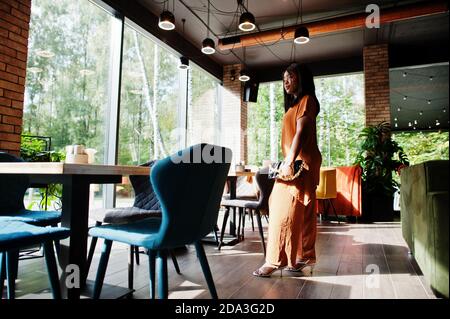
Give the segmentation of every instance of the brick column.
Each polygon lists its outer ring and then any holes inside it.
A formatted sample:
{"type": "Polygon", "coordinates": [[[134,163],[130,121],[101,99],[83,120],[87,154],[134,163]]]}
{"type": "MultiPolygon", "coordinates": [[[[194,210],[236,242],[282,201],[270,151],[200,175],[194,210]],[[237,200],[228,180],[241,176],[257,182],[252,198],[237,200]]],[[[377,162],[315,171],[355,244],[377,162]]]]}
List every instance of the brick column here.
{"type": "Polygon", "coordinates": [[[241,68],[241,64],[224,66],[223,90],[222,101],[222,110],[221,137],[222,145],[231,148],[233,155],[233,162],[236,163],[240,161],[247,163],[247,103],[242,101],[243,83],[238,79],[241,68]],[[232,81],[232,69],[235,73],[235,79],[232,81]]]}
{"type": "Polygon", "coordinates": [[[365,46],[363,50],[364,66],[365,92],[366,122],[366,126],[378,124],[379,122],[384,121],[390,122],[390,100],[389,77],[389,65],[388,44],[382,44],[380,45],[375,45],[365,46]]]}
{"type": "Polygon", "coordinates": [[[31,10],[31,0],[0,0],[0,151],[5,151],[19,156],[20,148],[20,137],[22,129],[23,107],[26,72],[26,63],[27,59],[29,26],[31,10]]]}

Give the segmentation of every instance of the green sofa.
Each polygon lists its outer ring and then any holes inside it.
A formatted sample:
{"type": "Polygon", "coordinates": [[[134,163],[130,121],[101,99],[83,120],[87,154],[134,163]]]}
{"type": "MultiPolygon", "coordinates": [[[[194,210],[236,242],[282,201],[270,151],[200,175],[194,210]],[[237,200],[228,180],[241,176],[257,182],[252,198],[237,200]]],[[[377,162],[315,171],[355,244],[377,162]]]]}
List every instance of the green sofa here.
{"type": "Polygon", "coordinates": [[[400,198],[402,229],[403,236],[426,279],[434,291],[447,298],[449,297],[449,197],[448,189],[449,175],[449,163],[447,159],[437,161],[429,161],[402,169],[401,176],[400,198]]]}

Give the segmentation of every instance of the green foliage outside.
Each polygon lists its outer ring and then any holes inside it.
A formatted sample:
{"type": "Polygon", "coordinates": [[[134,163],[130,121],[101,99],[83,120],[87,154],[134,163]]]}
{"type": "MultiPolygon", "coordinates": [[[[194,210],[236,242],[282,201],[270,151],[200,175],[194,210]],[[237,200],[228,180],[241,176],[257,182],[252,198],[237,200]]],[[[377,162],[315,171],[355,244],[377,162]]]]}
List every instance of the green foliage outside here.
{"type": "MultiPolygon", "coordinates": [[[[120,39],[112,37],[115,25],[121,22],[90,1],[50,0],[34,0],[32,4],[24,111],[23,134],[52,137],[52,151],[64,151],[66,145],[81,144],[97,150],[96,163],[104,163],[110,122],[109,106],[113,102],[110,81],[112,74],[112,47],[120,39]]],[[[180,129],[184,129],[185,116],[181,109],[185,107],[180,98],[182,94],[180,84],[183,77],[190,74],[191,81],[189,105],[193,105],[209,90],[217,88],[217,82],[200,69],[193,66],[188,73],[177,68],[178,58],[149,37],[135,30],[132,26],[125,24],[123,46],[119,124],[118,164],[137,165],[156,158],[162,158],[180,149],[184,142],[180,129]]],[[[38,144],[23,146],[24,157],[34,156],[33,160],[49,160],[48,156],[56,153],[42,155],[32,151],[33,147],[40,148],[38,144]]],[[[214,108],[215,121],[210,124],[214,127],[219,117],[218,109],[214,108]]],[[[131,185],[124,185],[128,194],[131,185]]],[[[203,128],[192,127],[194,131],[203,128]]],[[[215,100],[210,105],[216,105],[215,100]]]]}
{"type": "Polygon", "coordinates": [[[393,138],[398,144],[402,146],[410,161],[410,165],[418,164],[430,160],[449,160],[449,131],[427,132],[421,132],[401,132],[393,134],[393,138]]]}
{"type": "MultiPolygon", "coordinates": [[[[365,123],[364,105],[362,97],[363,87],[363,79],[362,74],[348,75],[315,79],[317,97],[321,105],[321,109],[317,119],[317,133],[319,146],[323,159],[322,166],[343,166],[352,165],[358,153],[358,139],[355,138],[364,127],[365,123]]],[[[278,159],[282,159],[281,144],[281,124],[284,113],[284,107],[283,86],[281,81],[274,83],[275,118],[276,125],[277,145],[270,145],[270,83],[260,84],[257,103],[249,103],[248,112],[248,155],[249,163],[260,166],[263,159],[270,159],[271,147],[276,147],[278,159]]]]}
{"type": "Polygon", "coordinates": [[[34,0],[30,25],[28,69],[27,75],[23,130],[25,134],[51,136],[54,149],[59,150],[70,144],[82,144],[98,150],[97,157],[102,162],[104,149],[105,106],[107,102],[107,81],[109,69],[109,45],[98,45],[102,43],[110,43],[110,15],[86,1],[77,1],[61,0],[56,2],[49,0],[34,0]]]}
{"type": "MultiPolygon", "coordinates": [[[[24,134],[31,135],[51,136],[53,149],[59,151],[71,144],[81,144],[97,150],[96,162],[103,164],[109,123],[109,81],[111,69],[111,47],[115,40],[111,36],[115,18],[89,1],[51,0],[34,0],[30,26],[29,53],[23,128],[24,134]]],[[[217,88],[217,82],[200,69],[193,66],[188,73],[177,68],[178,58],[151,39],[126,24],[124,34],[119,127],[118,160],[120,164],[136,165],[155,158],[161,158],[179,149],[182,144],[180,129],[185,127],[181,124],[184,119],[180,97],[180,87],[181,77],[189,74],[191,81],[189,105],[194,105],[208,91],[217,88]]],[[[215,121],[211,125],[215,124],[219,116],[217,108],[214,108],[215,121]]],[[[211,106],[216,104],[214,100],[210,102],[211,106]]]]}
{"type": "Polygon", "coordinates": [[[171,135],[172,131],[178,127],[179,70],[177,68],[177,59],[148,38],[130,27],[125,25],[124,39],[121,99],[121,108],[119,128],[119,164],[137,165],[154,158],[162,158],[178,148],[178,140],[171,135]]]}
{"type": "MultiPolygon", "coordinates": [[[[44,139],[27,136],[22,136],[21,141],[21,158],[26,161],[31,162],[62,162],[65,158],[65,153],[60,151],[50,151],[46,150],[46,144],[44,139]]],[[[62,185],[58,184],[50,184],[43,188],[38,188],[40,200],[33,200],[28,203],[27,209],[32,209],[36,204],[41,209],[53,207],[55,209],[61,209],[62,205],[62,185]]]]}
{"type": "Polygon", "coordinates": [[[317,121],[317,133],[319,148],[322,154],[322,166],[351,166],[358,154],[359,140],[356,138],[365,125],[365,109],[363,93],[364,91],[364,85],[363,74],[359,73],[358,74],[344,75],[320,78],[315,78],[316,90],[318,99],[321,105],[321,109],[317,121]]]}
{"type": "Polygon", "coordinates": [[[248,122],[247,135],[248,157],[248,164],[261,166],[264,159],[270,159],[271,147],[276,147],[278,158],[282,158],[282,153],[280,145],[281,141],[281,124],[284,113],[284,100],[282,83],[281,81],[272,83],[274,87],[275,113],[276,133],[278,144],[270,146],[270,83],[259,84],[257,103],[248,103],[248,122]]]}

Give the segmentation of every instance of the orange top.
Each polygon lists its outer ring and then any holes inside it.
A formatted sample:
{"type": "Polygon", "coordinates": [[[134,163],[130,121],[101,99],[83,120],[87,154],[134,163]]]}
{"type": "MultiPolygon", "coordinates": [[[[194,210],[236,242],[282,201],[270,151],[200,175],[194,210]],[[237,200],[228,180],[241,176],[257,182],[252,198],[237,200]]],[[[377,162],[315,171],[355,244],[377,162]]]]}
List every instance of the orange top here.
{"type": "Polygon", "coordinates": [[[319,183],[320,173],[320,168],[322,160],[321,154],[318,148],[316,132],[316,119],[318,112],[318,107],[313,97],[306,95],[295,105],[290,108],[285,114],[283,118],[282,131],[282,140],[281,140],[283,156],[286,157],[290,150],[292,142],[296,132],[296,128],[297,120],[306,116],[300,137],[299,150],[297,158],[304,161],[304,170],[298,178],[290,182],[278,181],[287,185],[291,194],[306,206],[315,195],[316,188],[319,183]]]}

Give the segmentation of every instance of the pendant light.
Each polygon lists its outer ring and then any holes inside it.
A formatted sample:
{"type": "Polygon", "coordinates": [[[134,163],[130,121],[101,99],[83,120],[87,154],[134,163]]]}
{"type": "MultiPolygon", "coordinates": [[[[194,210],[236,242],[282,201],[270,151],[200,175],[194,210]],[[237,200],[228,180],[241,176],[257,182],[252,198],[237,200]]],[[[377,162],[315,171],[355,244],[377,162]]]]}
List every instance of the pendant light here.
{"type": "Polygon", "coordinates": [[[215,49],[215,45],[214,41],[210,38],[209,39],[209,34],[210,14],[210,0],[208,0],[208,7],[207,26],[207,38],[204,39],[202,43],[202,50],[201,48],[202,53],[209,55],[214,54],[216,50],[215,49]]]}
{"type": "Polygon", "coordinates": [[[240,71],[240,73],[239,80],[243,82],[249,81],[250,79],[250,77],[248,73],[248,70],[244,67],[245,68],[240,71]]]}
{"type": "MultiPolygon", "coordinates": [[[[178,68],[182,70],[186,70],[189,69],[189,59],[187,57],[183,56],[181,56],[180,59],[180,65],[179,63],[178,68]]],[[[184,34],[185,26],[185,21],[186,21],[183,17],[182,21],[183,25],[183,37],[185,40],[185,32],[184,34]]]]}
{"type": "Polygon", "coordinates": [[[165,2],[164,5],[163,11],[160,16],[159,19],[158,25],[161,29],[169,31],[175,29],[175,18],[172,12],[171,12],[165,8],[165,2]]]}
{"type": "Polygon", "coordinates": [[[294,42],[297,44],[305,44],[309,42],[310,40],[309,36],[309,32],[307,28],[303,26],[299,26],[295,31],[295,37],[294,42]]]}
{"type": "Polygon", "coordinates": [[[246,50],[245,46],[243,50],[244,58],[244,66],[242,70],[240,72],[239,80],[242,82],[246,82],[250,80],[250,76],[245,64],[246,56],[246,50]]]}
{"type": "Polygon", "coordinates": [[[189,59],[187,57],[183,56],[180,57],[180,62],[178,66],[178,68],[182,70],[186,70],[189,69],[189,59]]]}
{"type": "MultiPolygon", "coordinates": [[[[245,8],[243,4],[243,0],[238,0],[238,7],[242,7],[243,11],[240,17],[239,22],[239,26],[238,24],[239,29],[245,32],[251,31],[255,29],[256,25],[255,24],[255,18],[252,13],[251,13],[245,8]]],[[[247,8],[248,6],[248,1],[247,3],[247,8]]]]}
{"type": "Polygon", "coordinates": [[[300,24],[301,24],[295,31],[294,39],[294,43],[299,44],[305,44],[309,42],[310,40],[309,34],[309,30],[304,26],[302,24],[303,22],[302,17],[303,13],[302,4],[302,0],[300,0],[300,15],[301,19],[300,24]]]}

